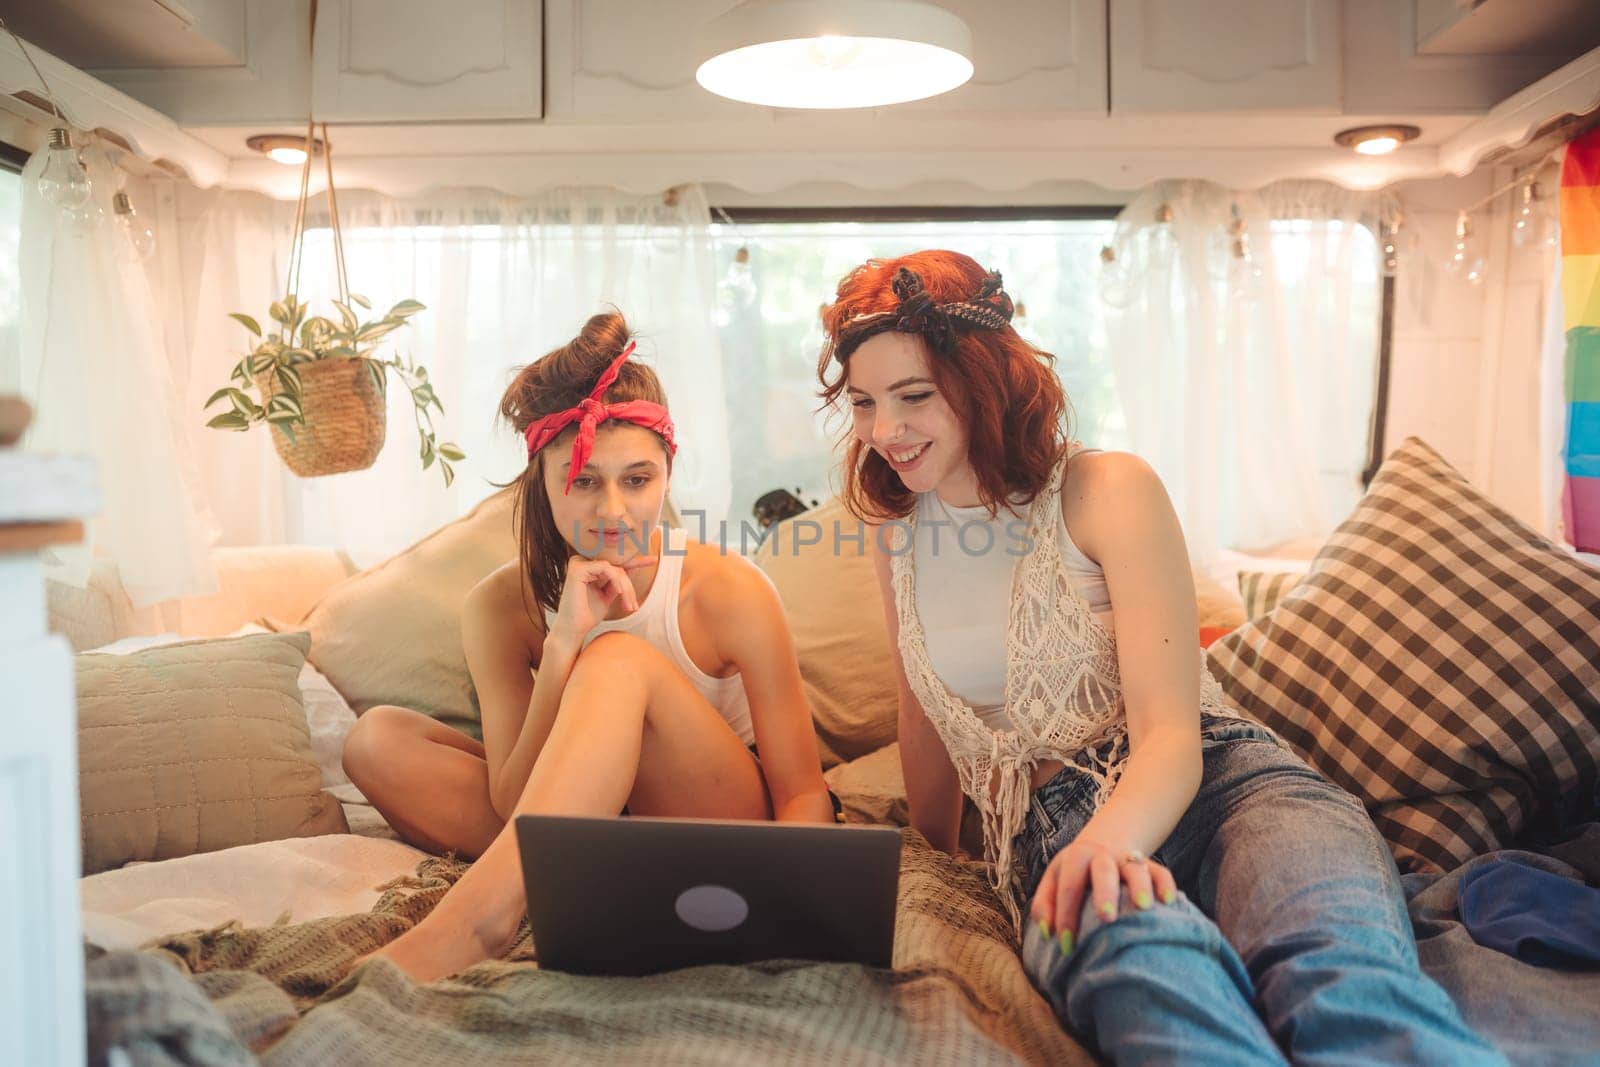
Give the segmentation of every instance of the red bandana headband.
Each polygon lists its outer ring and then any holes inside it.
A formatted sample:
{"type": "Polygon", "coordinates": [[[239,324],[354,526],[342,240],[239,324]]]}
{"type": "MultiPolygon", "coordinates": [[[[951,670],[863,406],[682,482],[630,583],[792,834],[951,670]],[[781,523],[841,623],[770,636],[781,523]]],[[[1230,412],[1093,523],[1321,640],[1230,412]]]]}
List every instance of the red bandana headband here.
{"type": "Polygon", "coordinates": [[[524,433],[530,459],[574,422],[580,426],[573,447],[566,488],[569,494],[574,480],[591,457],[597,426],[608,419],[630,422],[655,432],[665,440],[669,455],[675,455],[674,426],[666,409],[655,402],[639,400],[608,404],[600,402],[604,393],[617,379],[621,366],[634,352],[636,345],[632,340],[599,378],[588,396],[575,407],[545,416],[529,425],[524,433]]]}

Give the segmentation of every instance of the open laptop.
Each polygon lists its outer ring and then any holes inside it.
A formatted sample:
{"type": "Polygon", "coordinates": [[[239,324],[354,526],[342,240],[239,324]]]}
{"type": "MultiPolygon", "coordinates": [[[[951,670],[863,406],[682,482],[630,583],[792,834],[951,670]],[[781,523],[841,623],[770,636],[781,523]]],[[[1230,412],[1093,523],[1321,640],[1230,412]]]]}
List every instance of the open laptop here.
{"type": "Polygon", "coordinates": [[[515,819],[530,920],[540,968],[583,974],[640,975],[705,964],[735,964],[779,957],[856,963],[891,966],[901,836],[895,828],[639,817],[595,818],[524,815],[515,819]]]}

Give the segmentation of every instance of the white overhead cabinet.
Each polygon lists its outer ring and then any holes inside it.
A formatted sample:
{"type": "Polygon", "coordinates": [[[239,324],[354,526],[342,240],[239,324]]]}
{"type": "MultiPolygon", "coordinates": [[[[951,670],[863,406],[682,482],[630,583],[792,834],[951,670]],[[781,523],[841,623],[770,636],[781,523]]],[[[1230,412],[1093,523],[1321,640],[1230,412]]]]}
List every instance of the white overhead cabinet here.
{"type": "Polygon", "coordinates": [[[629,0],[544,0],[544,13],[548,36],[547,119],[627,122],[641,119],[747,117],[752,107],[718,97],[701,88],[694,79],[696,64],[692,58],[699,26],[734,6],[734,0],[672,0],[668,2],[629,0]]]}
{"type": "Polygon", "coordinates": [[[1340,0],[1210,0],[1202,5],[1189,0],[1109,0],[1110,109],[1112,113],[1228,111],[1334,113],[1341,111],[1342,53],[1340,0]]]}
{"type": "Polygon", "coordinates": [[[1003,113],[1076,112],[1103,117],[1107,109],[1106,0],[936,0],[941,5],[963,18],[972,30],[974,74],[969,84],[942,96],[909,105],[907,109],[950,113],[983,112],[1003,113]]]}
{"type": "MultiPolygon", "coordinates": [[[[368,123],[539,119],[542,115],[543,45],[541,0],[320,0],[314,64],[316,117],[333,122],[368,123]]],[[[188,126],[277,125],[303,123],[313,87],[309,56],[310,0],[236,0],[243,4],[241,56],[237,60],[167,68],[119,67],[92,71],[103,80],[188,126]]]]}
{"type": "Polygon", "coordinates": [[[542,116],[542,24],[539,0],[354,0],[320,0],[314,69],[315,107],[318,118],[331,122],[406,122],[535,119],[542,116]]]}

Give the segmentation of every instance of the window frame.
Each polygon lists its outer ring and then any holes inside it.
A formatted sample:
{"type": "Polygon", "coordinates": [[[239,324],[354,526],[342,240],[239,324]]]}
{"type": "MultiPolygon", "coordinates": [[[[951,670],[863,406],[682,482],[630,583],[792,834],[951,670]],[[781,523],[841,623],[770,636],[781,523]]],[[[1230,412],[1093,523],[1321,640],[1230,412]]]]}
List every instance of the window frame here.
{"type": "MultiPolygon", "coordinates": [[[[826,223],[1023,221],[1028,220],[1113,220],[1121,213],[1123,205],[1055,205],[1031,205],[906,206],[868,205],[827,207],[727,206],[711,205],[712,217],[727,225],[826,223]]],[[[1373,406],[1369,419],[1367,460],[1360,475],[1363,489],[1369,486],[1383,460],[1386,447],[1387,409],[1389,400],[1395,311],[1395,277],[1380,274],[1378,347],[1373,406]]],[[[1380,236],[1368,226],[1375,239],[1380,236]]]]}

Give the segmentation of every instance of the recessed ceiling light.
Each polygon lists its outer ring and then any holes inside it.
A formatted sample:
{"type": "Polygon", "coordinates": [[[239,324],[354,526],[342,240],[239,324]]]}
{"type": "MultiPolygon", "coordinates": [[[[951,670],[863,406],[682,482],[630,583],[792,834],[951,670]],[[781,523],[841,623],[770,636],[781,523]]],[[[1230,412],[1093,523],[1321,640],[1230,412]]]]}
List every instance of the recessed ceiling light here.
{"type": "Polygon", "coordinates": [[[1360,127],[1344,130],[1334,136],[1335,143],[1352,148],[1358,153],[1366,155],[1383,155],[1393,152],[1402,144],[1418,137],[1421,132],[1418,127],[1411,125],[1392,124],[1360,127]]]}
{"type": "Polygon", "coordinates": [[[710,92],[738,101],[772,107],[838,109],[884,106],[932,96],[954,89],[972,78],[971,35],[965,21],[942,7],[918,0],[745,0],[703,26],[697,38],[697,82],[710,92]]]}
{"type": "MultiPolygon", "coordinates": [[[[289,165],[302,165],[306,158],[306,139],[299,135],[269,134],[259,134],[249,137],[246,142],[247,147],[265,154],[278,163],[289,165]]],[[[313,154],[320,155],[323,147],[321,139],[312,139],[313,154]]]]}

